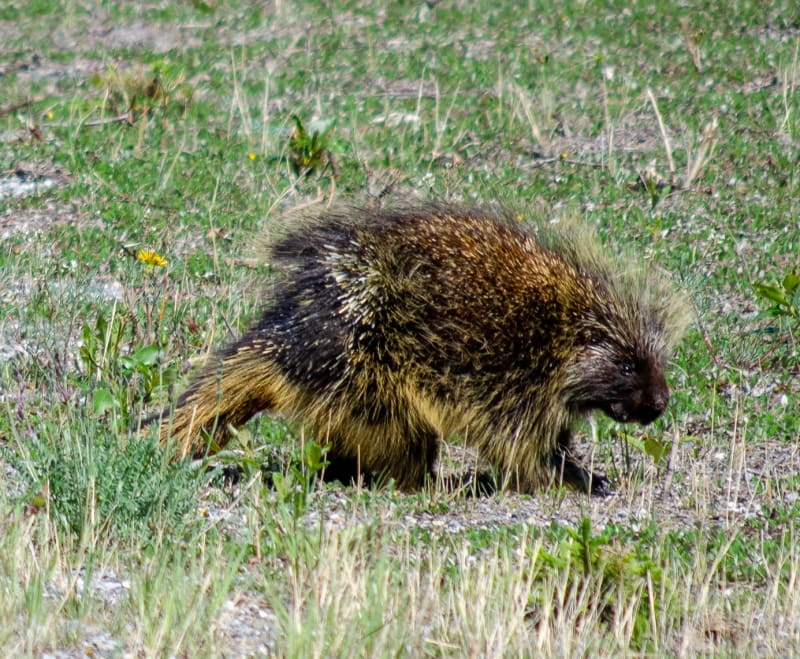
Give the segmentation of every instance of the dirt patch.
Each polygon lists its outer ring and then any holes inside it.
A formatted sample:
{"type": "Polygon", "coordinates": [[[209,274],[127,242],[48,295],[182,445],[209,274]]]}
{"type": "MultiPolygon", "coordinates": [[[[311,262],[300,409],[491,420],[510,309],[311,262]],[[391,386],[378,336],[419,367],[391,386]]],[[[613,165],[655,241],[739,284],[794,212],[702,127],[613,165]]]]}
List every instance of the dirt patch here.
{"type": "Polygon", "coordinates": [[[190,30],[182,30],[178,27],[171,25],[149,25],[142,23],[134,23],[124,26],[117,26],[107,29],[99,30],[94,36],[102,45],[109,49],[137,48],[146,49],[158,54],[167,52],[177,48],[197,47],[202,42],[194,36],[190,30]]]}
{"type": "MultiPolygon", "coordinates": [[[[103,226],[103,219],[86,217],[84,213],[78,209],[79,201],[66,203],[53,199],[47,199],[39,208],[7,208],[0,215],[0,241],[22,234],[29,236],[34,236],[50,230],[55,226],[66,224],[76,225],[80,223],[84,226],[103,226]]],[[[44,249],[39,253],[46,254],[48,250],[44,249]]]]}
{"type": "MultiPolygon", "coordinates": [[[[44,163],[25,163],[17,166],[13,172],[5,176],[0,176],[0,200],[7,198],[18,198],[32,196],[37,196],[56,186],[64,186],[69,180],[64,170],[59,167],[44,163]]],[[[0,221],[0,232],[2,229],[2,221],[0,221]]]]}

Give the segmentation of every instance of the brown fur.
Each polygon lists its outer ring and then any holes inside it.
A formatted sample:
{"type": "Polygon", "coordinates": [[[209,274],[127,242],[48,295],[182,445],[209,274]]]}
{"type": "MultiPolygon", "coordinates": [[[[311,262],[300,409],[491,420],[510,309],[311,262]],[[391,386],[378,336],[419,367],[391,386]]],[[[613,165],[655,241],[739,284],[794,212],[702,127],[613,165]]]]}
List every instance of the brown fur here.
{"type": "Polygon", "coordinates": [[[426,204],[392,209],[340,208],[305,217],[284,237],[272,245],[267,256],[286,271],[258,324],[210,359],[178,401],[173,417],[162,420],[161,441],[176,437],[182,456],[199,456],[208,450],[199,430],[212,433],[218,446],[228,441],[230,427],[240,426],[260,410],[301,420],[307,433],[330,446],[328,457],[334,474],[377,473],[393,478],[402,489],[418,488],[432,473],[440,442],[457,431],[487,459],[502,469],[512,487],[530,493],[558,479],[587,492],[602,489],[602,481],[579,466],[570,456],[571,428],[576,420],[598,408],[616,420],[649,423],[663,413],[670,395],[664,375],[666,359],[686,324],[685,305],[662,279],[635,268],[624,271],[604,260],[592,235],[573,226],[559,232],[540,227],[534,234],[483,209],[426,204]]]}

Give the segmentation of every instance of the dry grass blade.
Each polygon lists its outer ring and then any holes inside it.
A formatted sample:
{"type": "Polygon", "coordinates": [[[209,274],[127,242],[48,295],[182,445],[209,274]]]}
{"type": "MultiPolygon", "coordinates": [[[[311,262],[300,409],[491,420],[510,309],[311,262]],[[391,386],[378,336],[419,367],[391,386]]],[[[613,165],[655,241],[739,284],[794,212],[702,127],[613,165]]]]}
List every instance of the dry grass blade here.
{"type": "Polygon", "coordinates": [[[650,88],[647,88],[646,93],[655,114],[667,157],[670,175],[671,185],[675,185],[676,173],[675,165],[672,155],[672,149],[656,100],[650,88]]]}
{"type": "Polygon", "coordinates": [[[692,154],[691,159],[687,164],[687,171],[685,179],[682,183],[682,186],[688,188],[699,174],[713,154],[716,142],[717,128],[718,126],[716,117],[704,127],[702,137],[700,143],[692,154]]]}

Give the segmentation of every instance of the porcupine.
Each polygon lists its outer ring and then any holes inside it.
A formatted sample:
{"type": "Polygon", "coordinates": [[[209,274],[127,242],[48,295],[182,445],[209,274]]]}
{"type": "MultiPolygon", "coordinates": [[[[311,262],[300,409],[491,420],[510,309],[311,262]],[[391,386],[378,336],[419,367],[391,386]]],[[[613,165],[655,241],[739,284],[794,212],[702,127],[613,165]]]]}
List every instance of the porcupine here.
{"type": "Polygon", "coordinates": [[[606,491],[607,481],[578,464],[571,449],[573,424],[597,409],[619,422],[651,423],[663,413],[671,396],[665,377],[665,364],[688,320],[682,296],[664,277],[636,266],[620,266],[607,257],[593,234],[574,225],[562,230],[542,223],[533,230],[486,208],[420,202],[412,205],[381,209],[349,206],[308,213],[267,250],[266,258],[284,272],[258,322],[238,339],[212,356],[179,398],[173,416],[161,419],[161,442],[176,438],[181,457],[206,454],[209,432],[219,447],[229,439],[231,430],[261,411],[299,420],[307,433],[329,446],[327,472],[338,478],[381,473],[406,490],[420,487],[433,472],[441,442],[456,433],[502,471],[507,485],[522,492],[535,492],[555,481],[595,494],[606,491]]]}

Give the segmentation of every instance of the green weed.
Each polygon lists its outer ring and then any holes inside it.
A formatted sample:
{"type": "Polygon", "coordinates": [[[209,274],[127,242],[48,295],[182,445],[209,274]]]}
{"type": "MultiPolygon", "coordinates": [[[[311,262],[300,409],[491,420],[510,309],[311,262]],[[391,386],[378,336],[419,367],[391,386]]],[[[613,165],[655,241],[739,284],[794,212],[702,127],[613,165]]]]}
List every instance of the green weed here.
{"type": "Polygon", "coordinates": [[[315,171],[323,171],[332,166],[332,156],[328,147],[329,135],[334,126],[334,122],[316,122],[319,126],[313,128],[309,131],[297,115],[291,115],[295,126],[288,143],[288,153],[289,161],[296,175],[301,176],[307,175],[315,171]]]}
{"type": "Polygon", "coordinates": [[[798,319],[798,301],[800,282],[800,275],[793,271],[787,273],[779,284],[757,282],[753,284],[756,291],[761,298],[772,305],[767,309],[767,313],[772,316],[784,316],[794,319],[798,319]]]}
{"type": "Polygon", "coordinates": [[[135,539],[138,543],[161,533],[167,528],[179,533],[184,517],[196,507],[197,492],[204,479],[190,465],[169,461],[169,456],[153,438],[137,437],[122,442],[105,424],[87,421],[57,427],[46,424],[40,428],[41,437],[20,443],[15,452],[4,448],[1,454],[23,477],[26,487],[25,499],[33,509],[50,515],[60,528],[81,537],[85,535],[110,539],[135,539]]]}

